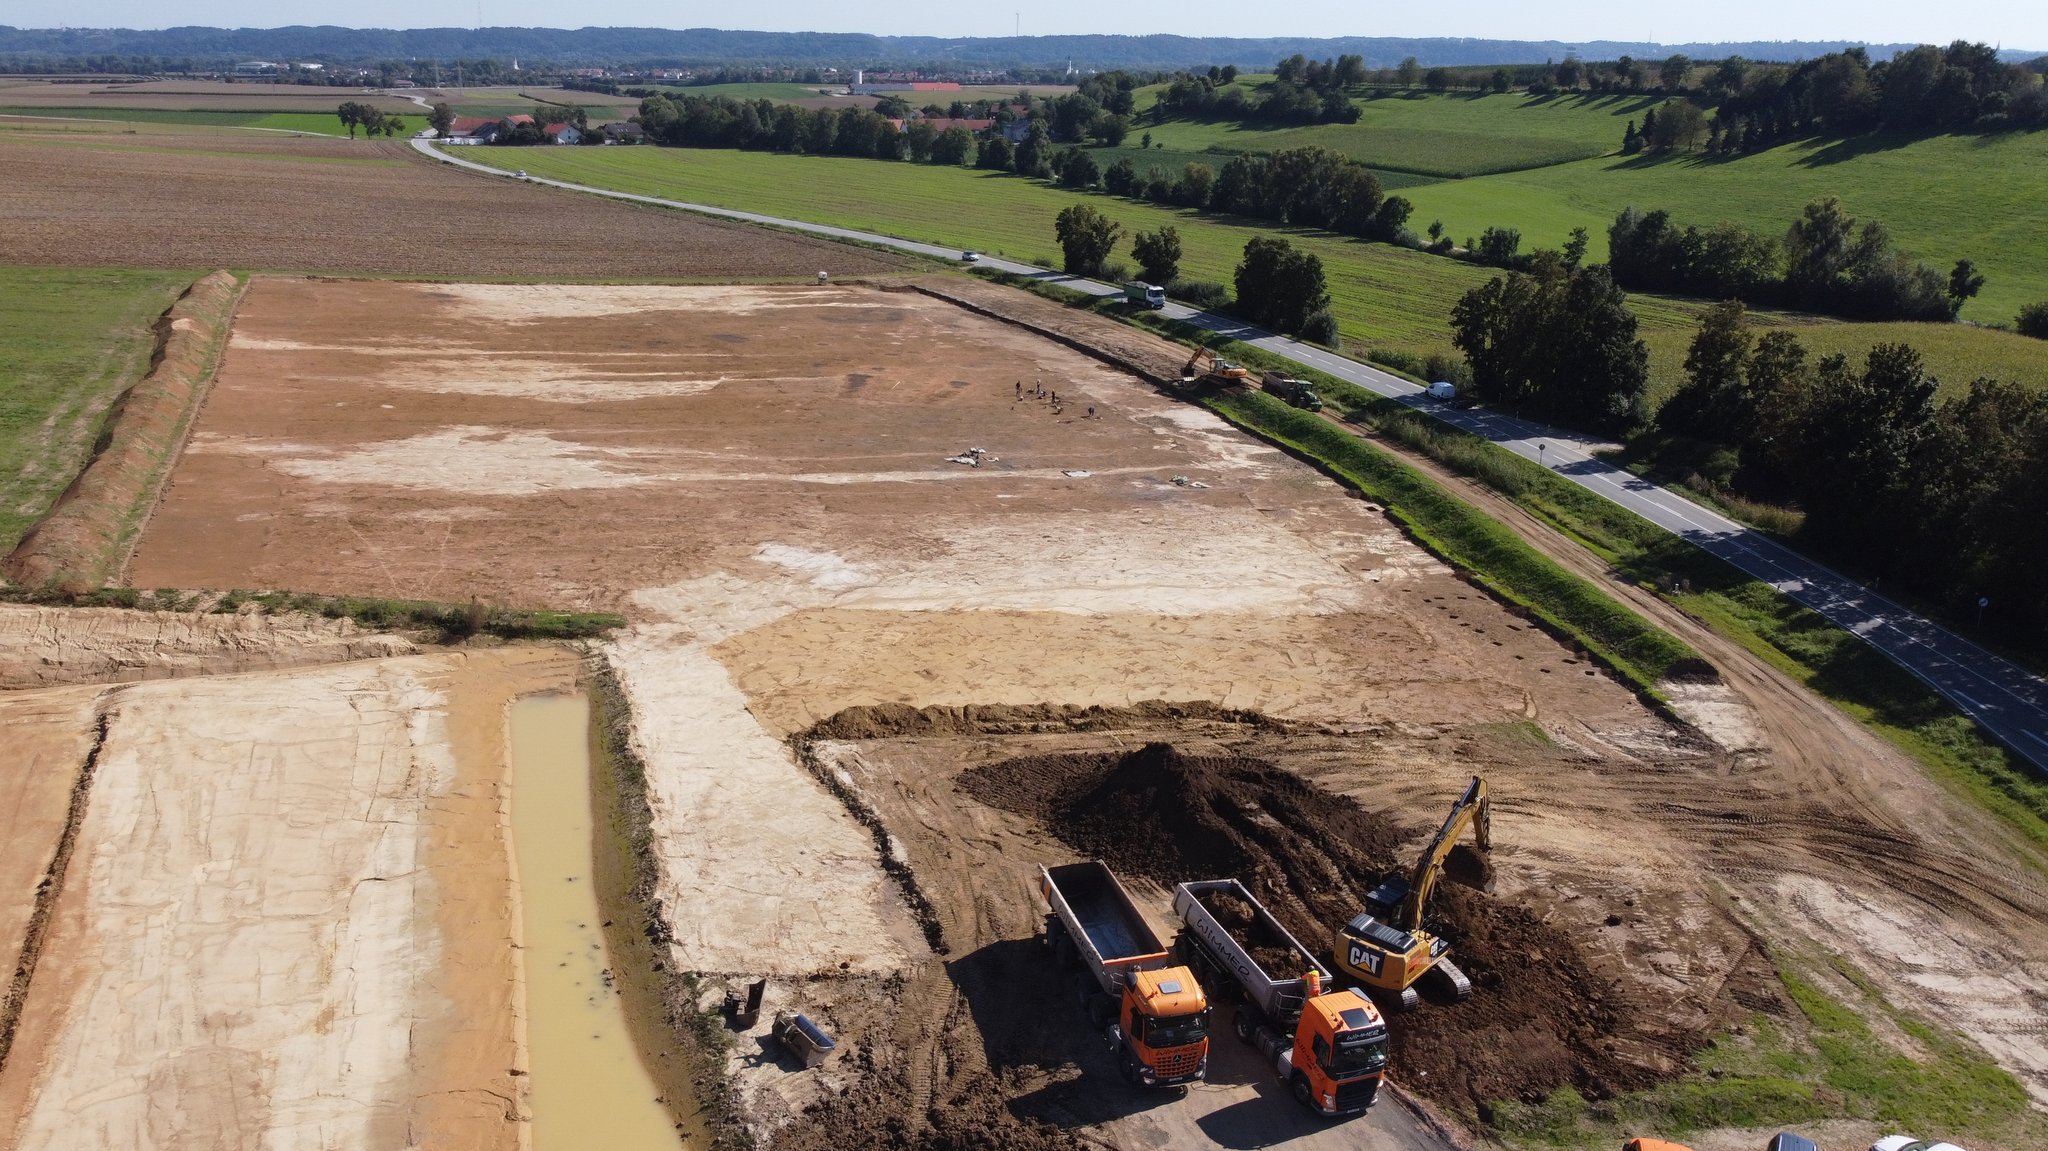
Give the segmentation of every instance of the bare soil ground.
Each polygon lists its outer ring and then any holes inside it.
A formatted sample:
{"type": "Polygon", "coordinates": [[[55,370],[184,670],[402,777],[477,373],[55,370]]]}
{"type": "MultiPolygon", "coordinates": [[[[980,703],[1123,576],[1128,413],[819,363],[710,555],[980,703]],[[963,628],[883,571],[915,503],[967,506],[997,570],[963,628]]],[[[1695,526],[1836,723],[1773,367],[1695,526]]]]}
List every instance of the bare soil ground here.
{"type": "Polygon", "coordinates": [[[0,263],[222,267],[434,277],[527,278],[758,278],[868,275],[906,267],[909,262],[889,254],[658,209],[637,207],[466,172],[419,158],[401,141],[358,141],[163,130],[141,125],[135,133],[12,130],[0,135],[0,219],[0,263]]]}
{"type": "MultiPolygon", "coordinates": [[[[1566,1081],[1594,1094],[1674,1075],[1699,1039],[1735,1013],[1783,1011],[1758,963],[1757,931],[1792,949],[1846,947],[1859,966],[1892,956],[1897,1002],[1996,1000],[2009,1027],[1967,1010],[1951,1017],[2035,1086],[2046,908],[2036,873],[2008,863],[1998,837],[1945,839],[1975,827],[1909,764],[1824,705],[1795,706],[1735,651],[1729,689],[1680,701],[1701,726],[1680,729],[1431,560],[1375,511],[1300,466],[1097,360],[919,294],[866,289],[481,287],[259,280],[249,292],[223,371],[134,566],[143,585],[258,586],[550,606],[624,606],[633,625],[607,649],[635,710],[633,744],[646,764],[671,963],[721,982],[771,976],[771,1003],[807,1009],[844,1041],[836,1061],[801,1073],[753,1031],[729,1062],[757,1132],[779,1146],[1064,1146],[1079,1134],[1117,1147],[1430,1145],[1425,1127],[1391,1104],[1362,1124],[1311,1129],[1230,1043],[1214,1084],[1179,1100],[1122,1093],[1038,954],[1031,866],[1120,845],[1077,841],[1050,801],[1006,811],[955,788],[966,769],[1027,759],[1081,779],[1154,740],[1236,773],[1257,760],[1359,803],[1360,817],[1293,851],[1267,888],[1293,892],[1305,928],[1350,902],[1365,870],[1411,851],[1472,773],[1496,789],[1494,888],[1462,921],[1476,996],[1396,1023],[1461,1037],[1445,1063],[1408,1040],[1394,1082],[1461,1110],[1500,1090],[1527,1097],[1566,1081]],[[1517,979],[1581,968],[1590,975],[1535,1005],[1513,996],[1517,979]]],[[[1181,353],[1117,328],[1120,361],[1177,368],[1181,353]]],[[[1223,843],[1280,818],[1224,819],[1223,843]]],[[[1092,317],[1058,319],[1083,339],[1092,317]]]]}
{"type": "MultiPolygon", "coordinates": [[[[572,684],[579,661],[559,648],[513,647],[123,685],[13,690],[0,697],[14,754],[0,762],[0,791],[9,797],[0,924],[10,947],[29,941],[35,976],[0,1015],[13,1041],[0,1055],[0,1148],[164,1148],[282,1143],[341,1148],[519,1148],[524,1093],[512,889],[503,833],[504,713],[513,696],[572,684]],[[18,882],[45,866],[67,824],[75,837],[58,883],[18,882]],[[23,932],[15,893],[26,891],[42,927],[23,932]],[[72,794],[89,765],[90,790],[72,794]]],[[[286,632],[236,653],[207,642],[234,632],[161,616],[155,647],[166,666],[271,668],[296,643],[286,632]]],[[[102,642],[101,613],[44,613],[37,628],[7,634],[10,663],[50,654],[54,666],[89,675],[98,665],[70,659],[72,631],[102,642]]],[[[316,626],[305,628],[304,659],[346,655],[316,626]]],[[[131,635],[145,634],[152,617],[128,612],[131,635]]]]}
{"type": "Polygon", "coordinates": [[[0,106],[75,108],[81,107],[221,111],[286,111],[331,112],[343,101],[370,103],[383,111],[416,114],[422,111],[417,104],[402,97],[354,88],[284,84],[234,83],[176,80],[141,83],[53,83],[20,79],[0,86],[0,106]]]}

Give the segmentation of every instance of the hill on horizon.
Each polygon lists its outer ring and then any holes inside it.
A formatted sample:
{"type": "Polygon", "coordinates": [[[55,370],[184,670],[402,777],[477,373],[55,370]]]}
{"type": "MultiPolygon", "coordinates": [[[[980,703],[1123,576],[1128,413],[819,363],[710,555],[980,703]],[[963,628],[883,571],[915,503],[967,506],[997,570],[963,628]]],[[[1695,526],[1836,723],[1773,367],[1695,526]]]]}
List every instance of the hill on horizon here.
{"type": "MultiPolygon", "coordinates": [[[[212,62],[247,58],[316,60],[505,58],[556,64],[633,63],[679,66],[722,64],[901,66],[984,68],[1171,69],[1226,64],[1263,68],[1296,53],[1316,58],[1358,53],[1370,68],[1390,67],[1413,55],[1424,66],[1530,64],[1572,56],[1605,61],[1625,55],[1658,60],[1677,52],[1702,60],[1738,55],[1757,61],[1794,61],[1861,45],[1880,60],[1913,45],[1833,41],[1759,41],[1669,44],[1626,41],[1528,41],[1439,37],[1250,38],[1089,35],[964,38],[874,36],[865,34],[656,28],[501,28],[359,29],[330,26],[227,29],[193,26],[151,30],[78,28],[0,28],[0,62],[20,66],[41,57],[142,56],[212,62]]],[[[2036,58],[2041,52],[2009,49],[2001,57],[2016,62],[2036,58]]]]}

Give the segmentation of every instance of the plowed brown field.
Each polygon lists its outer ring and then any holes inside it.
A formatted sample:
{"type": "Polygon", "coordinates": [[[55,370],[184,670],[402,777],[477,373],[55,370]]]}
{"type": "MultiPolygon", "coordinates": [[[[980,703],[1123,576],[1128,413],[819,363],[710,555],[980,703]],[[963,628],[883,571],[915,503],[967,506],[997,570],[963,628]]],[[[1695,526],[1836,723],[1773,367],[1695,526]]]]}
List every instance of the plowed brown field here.
{"type": "Polygon", "coordinates": [[[133,134],[52,127],[45,130],[10,130],[0,136],[0,220],[0,263],[220,267],[423,277],[587,279],[748,279],[866,275],[905,268],[909,261],[885,253],[469,173],[412,157],[405,144],[140,128],[133,134]]]}

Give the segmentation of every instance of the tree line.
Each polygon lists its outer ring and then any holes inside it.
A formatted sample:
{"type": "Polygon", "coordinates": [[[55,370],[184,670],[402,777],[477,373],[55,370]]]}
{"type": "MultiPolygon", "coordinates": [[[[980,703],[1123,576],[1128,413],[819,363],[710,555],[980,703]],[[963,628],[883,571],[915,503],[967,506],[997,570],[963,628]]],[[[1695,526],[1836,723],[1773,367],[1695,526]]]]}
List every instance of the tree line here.
{"type": "Polygon", "coordinates": [[[1173,77],[1159,97],[1153,113],[1159,121],[1175,116],[1291,124],[1356,123],[1361,115],[1349,92],[1365,83],[1368,77],[1361,55],[1343,55],[1331,60],[1316,61],[1297,54],[1278,62],[1275,79],[1251,91],[1236,85],[1236,68],[1212,68],[1205,72],[1183,72],[1173,77]]]}
{"type": "MultiPolygon", "coordinates": [[[[1322,264],[1318,256],[1296,249],[1284,237],[1256,236],[1247,242],[1233,276],[1234,298],[1216,285],[1201,286],[1214,290],[1177,293],[1204,297],[1195,301],[1207,309],[1228,311],[1262,326],[1334,347],[1339,339],[1322,264]]],[[[1074,204],[1060,211],[1055,222],[1055,237],[1062,249],[1064,272],[1094,278],[1123,279],[1126,269],[1111,259],[1123,228],[1090,205],[1074,204]]],[[[1143,280],[1154,285],[1193,286],[1180,279],[1178,265],[1183,250],[1177,229],[1169,225],[1133,236],[1132,251],[1143,280]]]]}
{"type": "Polygon", "coordinates": [[[1686,382],[1657,415],[1658,432],[1695,446],[1704,480],[1747,498],[1799,506],[1806,515],[1799,533],[1825,551],[1968,615],[1987,597],[2003,627],[2021,629],[2034,647],[2048,639],[2048,582],[2039,577],[2048,567],[2048,393],[1981,377],[1965,393],[1937,401],[1938,386],[1913,348],[1903,344],[1878,344],[1859,366],[1840,354],[1814,359],[1790,330],[1754,331],[1741,303],[1730,301],[1708,311],[1685,359],[1686,382]]]}
{"type": "Polygon", "coordinates": [[[1908,259],[1898,251],[1885,228],[1876,219],[1859,222],[1845,213],[1836,197],[1810,203],[1781,237],[1768,236],[1731,223],[1679,228],[1666,212],[1623,209],[1609,229],[1609,259],[1615,281],[1630,289],[1745,301],[1752,305],[1786,307],[1855,319],[1950,321],[1985,282],[1970,260],[1958,260],[1946,277],[1934,268],[1908,259]]]}
{"type": "Polygon", "coordinates": [[[339,105],[337,115],[343,126],[347,128],[351,139],[355,137],[356,130],[360,127],[367,138],[381,135],[391,137],[405,131],[406,127],[403,117],[385,113],[371,104],[349,101],[339,105]]]}
{"type": "Polygon", "coordinates": [[[1638,320],[1625,305],[1625,296],[1605,266],[1584,267],[1562,253],[1546,250],[1535,253],[1525,266],[1467,292],[1452,310],[1453,343],[1466,357],[1472,387],[1480,398],[1506,404],[1571,426],[1615,434],[1628,433],[1643,422],[1649,351],[1637,334],[1638,320]]]}

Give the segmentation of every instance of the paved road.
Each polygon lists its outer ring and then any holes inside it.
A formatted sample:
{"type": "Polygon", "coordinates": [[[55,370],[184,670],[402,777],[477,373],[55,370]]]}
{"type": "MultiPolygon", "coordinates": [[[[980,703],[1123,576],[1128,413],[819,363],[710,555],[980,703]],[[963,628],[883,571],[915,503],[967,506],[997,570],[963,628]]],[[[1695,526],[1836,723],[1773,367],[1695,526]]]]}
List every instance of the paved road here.
{"type": "MultiPolygon", "coordinates": [[[[1317,347],[1263,331],[1231,318],[1170,303],[1162,314],[1247,343],[1393,399],[1480,436],[1550,469],[1709,551],[1861,637],[1930,686],[2035,767],[2048,773],[2048,683],[1959,635],[1905,609],[1873,591],[1713,511],[1604,462],[1591,454],[1600,441],[1485,410],[1459,410],[1431,402],[1417,385],[1317,347]]],[[[532,177],[533,183],[768,225],[958,261],[961,250],[855,230],[532,177]]],[[[1118,287],[985,255],[980,264],[1049,281],[1098,296],[1122,295],[1118,287]]],[[[418,137],[412,145],[425,155],[494,176],[506,176],[504,170],[470,161],[418,137]]]]}

